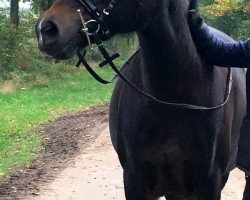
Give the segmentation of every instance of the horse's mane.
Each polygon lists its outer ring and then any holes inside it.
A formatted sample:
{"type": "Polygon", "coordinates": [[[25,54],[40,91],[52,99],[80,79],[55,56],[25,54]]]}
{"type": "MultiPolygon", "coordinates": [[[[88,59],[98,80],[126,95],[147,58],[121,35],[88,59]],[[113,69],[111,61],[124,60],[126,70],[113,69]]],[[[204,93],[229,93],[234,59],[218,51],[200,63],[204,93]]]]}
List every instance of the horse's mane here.
{"type": "Polygon", "coordinates": [[[189,4],[189,10],[198,10],[198,0],[191,0],[189,4]]]}

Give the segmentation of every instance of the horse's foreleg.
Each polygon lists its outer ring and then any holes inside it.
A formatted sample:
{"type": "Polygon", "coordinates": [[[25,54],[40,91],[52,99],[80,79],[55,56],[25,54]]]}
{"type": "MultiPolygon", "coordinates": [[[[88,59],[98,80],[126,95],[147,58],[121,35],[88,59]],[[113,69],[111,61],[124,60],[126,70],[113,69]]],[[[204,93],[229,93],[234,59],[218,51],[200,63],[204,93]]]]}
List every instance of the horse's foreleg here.
{"type": "Polygon", "coordinates": [[[243,200],[249,200],[250,198],[250,176],[246,176],[246,184],[243,196],[243,200]]]}
{"type": "Polygon", "coordinates": [[[150,194],[148,188],[146,184],[139,180],[138,176],[136,174],[128,172],[127,170],[124,170],[124,184],[126,200],[157,200],[158,198],[152,196],[154,195],[150,194]]]}
{"type": "Polygon", "coordinates": [[[222,183],[222,177],[219,169],[215,170],[214,169],[214,173],[208,177],[201,180],[201,184],[198,188],[197,192],[198,198],[200,200],[219,200],[221,199],[222,183]]]}
{"type": "Polygon", "coordinates": [[[186,200],[185,196],[184,198],[183,195],[171,194],[165,196],[166,200],[186,200]]]}
{"type": "Polygon", "coordinates": [[[229,177],[229,173],[228,173],[222,177],[222,190],[224,188],[227,182],[229,177]]]}

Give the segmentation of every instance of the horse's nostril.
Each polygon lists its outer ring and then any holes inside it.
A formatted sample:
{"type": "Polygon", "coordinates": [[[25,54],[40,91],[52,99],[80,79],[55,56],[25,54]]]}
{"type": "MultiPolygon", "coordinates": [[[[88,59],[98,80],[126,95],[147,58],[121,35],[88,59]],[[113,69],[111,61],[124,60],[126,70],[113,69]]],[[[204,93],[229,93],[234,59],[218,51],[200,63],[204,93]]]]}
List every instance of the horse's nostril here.
{"type": "Polygon", "coordinates": [[[53,37],[57,35],[58,34],[58,30],[56,26],[51,22],[48,22],[42,27],[41,32],[42,34],[47,36],[49,37],[53,37]]]}
{"type": "Polygon", "coordinates": [[[41,29],[41,34],[43,38],[43,42],[48,45],[48,44],[52,44],[57,42],[59,37],[59,31],[55,23],[54,23],[50,21],[43,23],[41,29]]]}

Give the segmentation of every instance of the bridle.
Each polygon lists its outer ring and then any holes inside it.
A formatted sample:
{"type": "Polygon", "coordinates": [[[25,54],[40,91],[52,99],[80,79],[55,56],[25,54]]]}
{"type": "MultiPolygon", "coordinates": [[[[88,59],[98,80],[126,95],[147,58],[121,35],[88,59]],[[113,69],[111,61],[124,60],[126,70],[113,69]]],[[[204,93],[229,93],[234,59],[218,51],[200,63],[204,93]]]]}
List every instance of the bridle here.
{"type": "MultiPolygon", "coordinates": [[[[88,14],[90,15],[91,19],[85,22],[80,9],[78,10],[83,26],[82,31],[86,36],[90,47],[91,43],[90,37],[98,47],[99,50],[103,56],[105,60],[98,65],[101,67],[107,65],[108,63],[116,74],[116,76],[110,81],[104,80],[92,69],[88,63],[85,58],[86,50],[82,53],[80,48],[76,51],[79,58],[79,60],[76,66],[79,67],[82,63],[89,73],[99,82],[103,84],[108,84],[114,82],[117,77],[121,78],[124,82],[140,94],[149,99],[157,103],[165,105],[184,109],[195,110],[205,110],[209,111],[218,109],[224,106],[228,102],[230,95],[233,81],[232,76],[232,71],[230,67],[228,71],[227,84],[224,100],[221,104],[214,106],[209,107],[189,104],[183,103],[177,103],[167,102],[160,100],[153,96],[145,92],[136,86],[125,77],[122,73],[115,65],[113,61],[120,56],[118,53],[110,55],[103,44],[103,40],[109,38],[111,34],[110,31],[105,22],[105,17],[108,16],[113,9],[117,1],[118,0],[111,0],[107,7],[101,11],[94,5],[88,0],[78,0],[88,14]],[[95,30],[90,30],[88,27],[92,22],[95,26],[95,30]]],[[[138,0],[139,5],[138,8],[140,9],[143,5],[143,0],[138,0]]],[[[137,54],[138,49],[131,58],[137,54]]],[[[127,61],[124,66],[129,62],[127,61]]]]}
{"type": "MultiPolygon", "coordinates": [[[[95,32],[98,32],[99,36],[101,35],[101,38],[104,39],[108,38],[110,36],[110,32],[104,20],[105,16],[108,16],[112,10],[117,0],[111,0],[107,7],[105,8],[101,11],[93,4],[88,0],[78,0],[85,10],[90,16],[92,19],[85,23],[88,25],[88,23],[96,23],[98,28],[99,29],[94,30],[91,32],[85,32],[91,35],[95,32]]],[[[82,18],[81,18],[82,20],[84,19],[82,18]]],[[[88,31],[87,29],[86,31],[88,31]]]]}

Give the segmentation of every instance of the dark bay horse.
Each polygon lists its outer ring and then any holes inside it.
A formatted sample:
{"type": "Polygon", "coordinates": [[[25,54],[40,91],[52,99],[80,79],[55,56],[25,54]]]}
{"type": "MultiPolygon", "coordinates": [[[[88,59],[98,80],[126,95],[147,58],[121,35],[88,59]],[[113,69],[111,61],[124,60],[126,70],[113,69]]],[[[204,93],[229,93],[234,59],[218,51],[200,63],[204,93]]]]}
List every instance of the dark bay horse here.
{"type": "MultiPolygon", "coordinates": [[[[126,200],[155,200],[162,196],[169,200],[219,200],[221,196],[221,191],[227,180],[230,170],[234,169],[240,125],[245,111],[245,71],[240,69],[232,69],[233,75],[233,86],[229,100],[224,106],[213,110],[199,110],[185,109],[161,104],[146,98],[127,85],[122,80],[118,80],[114,90],[110,107],[110,129],[112,142],[124,171],[124,180],[126,200]]],[[[144,91],[163,101],[178,103],[194,104],[209,107],[221,104],[225,98],[229,70],[225,68],[216,68],[205,63],[197,51],[191,36],[187,21],[188,3],[184,0],[118,0],[115,4],[115,0],[90,0],[100,11],[108,6],[110,13],[105,10],[106,14],[104,20],[111,33],[110,37],[115,34],[136,31],[139,39],[140,49],[125,68],[124,75],[137,86],[144,91]]],[[[91,9],[84,7],[82,1],[76,0],[55,0],[53,6],[42,15],[37,24],[37,32],[40,49],[48,55],[60,59],[66,59],[72,56],[77,48],[86,47],[88,43],[87,37],[81,33],[82,25],[80,17],[76,10],[80,8],[84,19],[92,19],[91,9]]],[[[221,37],[225,38],[228,36],[214,30],[221,37]]]]}

